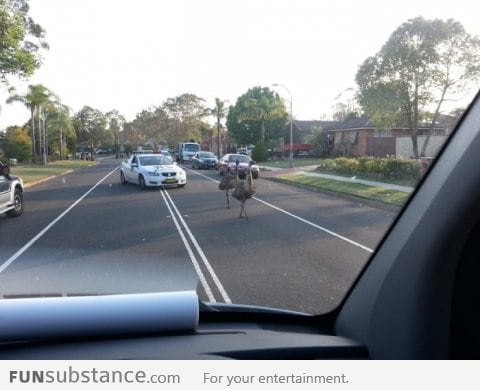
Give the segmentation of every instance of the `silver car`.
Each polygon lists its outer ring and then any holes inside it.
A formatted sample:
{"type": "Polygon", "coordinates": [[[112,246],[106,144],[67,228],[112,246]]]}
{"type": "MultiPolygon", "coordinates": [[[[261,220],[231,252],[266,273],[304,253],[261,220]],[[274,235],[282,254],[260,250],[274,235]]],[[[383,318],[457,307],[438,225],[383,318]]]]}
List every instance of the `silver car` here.
{"type": "Polygon", "coordinates": [[[10,175],[10,166],[0,164],[0,214],[5,214],[12,217],[16,217],[22,214],[24,209],[23,196],[23,182],[21,178],[16,176],[10,175]]]}

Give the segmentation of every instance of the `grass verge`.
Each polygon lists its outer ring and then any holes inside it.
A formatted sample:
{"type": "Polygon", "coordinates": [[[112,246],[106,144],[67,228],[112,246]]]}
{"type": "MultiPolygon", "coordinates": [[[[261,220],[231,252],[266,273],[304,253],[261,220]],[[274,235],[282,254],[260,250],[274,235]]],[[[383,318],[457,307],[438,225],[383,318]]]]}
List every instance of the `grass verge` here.
{"type": "Polygon", "coordinates": [[[275,179],[291,184],[299,184],[306,187],[333,192],[356,197],[370,201],[378,202],[389,205],[399,207],[403,206],[410,195],[409,193],[370,186],[358,183],[351,183],[318,177],[299,174],[286,174],[277,176],[275,179]]]}
{"type": "MultiPolygon", "coordinates": [[[[298,167],[314,165],[319,165],[326,159],[320,158],[308,158],[294,158],[293,163],[294,167],[298,167]]],[[[263,166],[277,168],[289,168],[289,162],[287,158],[283,160],[269,160],[258,164],[263,166]]]]}
{"type": "Polygon", "coordinates": [[[20,176],[23,180],[25,184],[35,182],[53,176],[64,173],[70,170],[78,168],[97,164],[97,161],[69,160],[62,160],[50,163],[45,166],[43,165],[20,165],[11,167],[11,174],[20,176]]]}

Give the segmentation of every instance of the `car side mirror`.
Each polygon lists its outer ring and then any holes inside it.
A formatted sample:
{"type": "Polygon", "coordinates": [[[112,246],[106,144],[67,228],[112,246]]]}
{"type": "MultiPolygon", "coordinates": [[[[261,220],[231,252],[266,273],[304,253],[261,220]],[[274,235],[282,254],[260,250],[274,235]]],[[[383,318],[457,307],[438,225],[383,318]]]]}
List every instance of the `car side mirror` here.
{"type": "Polygon", "coordinates": [[[4,165],[0,166],[0,175],[9,175],[10,173],[10,167],[8,166],[2,166],[4,165]]]}

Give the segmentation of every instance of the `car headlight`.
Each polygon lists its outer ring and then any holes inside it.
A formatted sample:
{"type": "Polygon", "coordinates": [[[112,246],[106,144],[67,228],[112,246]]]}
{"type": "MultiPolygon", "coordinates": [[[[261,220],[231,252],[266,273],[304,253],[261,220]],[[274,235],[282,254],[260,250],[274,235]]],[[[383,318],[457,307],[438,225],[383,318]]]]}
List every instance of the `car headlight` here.
{"type": "Polygon", "coordinates": [[[177,175],[180,176],[184,177],[185,175],[185,171],[181,170],[177,172],[177,175]]]}

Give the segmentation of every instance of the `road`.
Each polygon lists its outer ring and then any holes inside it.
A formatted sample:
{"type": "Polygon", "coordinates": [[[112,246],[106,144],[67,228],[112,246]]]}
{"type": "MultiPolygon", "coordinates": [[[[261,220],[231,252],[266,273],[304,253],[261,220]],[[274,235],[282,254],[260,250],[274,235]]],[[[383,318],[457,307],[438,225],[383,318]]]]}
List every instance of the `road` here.
{"type": "Polygon", "coordinates": [[[201,299],[207,302],[250,304],[281,308],[310,313],[323,313],[335,307],[350,287],[394,218],[394,213],[347,200],[262,179],[256,180],[257,196],[247,201],[246,206],[250,221],[239,217],[239,202],[232,198],[230,210],[226,206],[225,193],[217,189],[219,176],[217,171],[193,171],[187,168],[188,180],[186,188],[143,191],[133,185],[122,185],[119,180],[118,160],[103,160],[99,165],[83,168],[29,188],[25,192],[26,212],[19,218],[0,217],[0,294],[6,296],[125,293],[182,290],[196,288],[201,299]]]}

